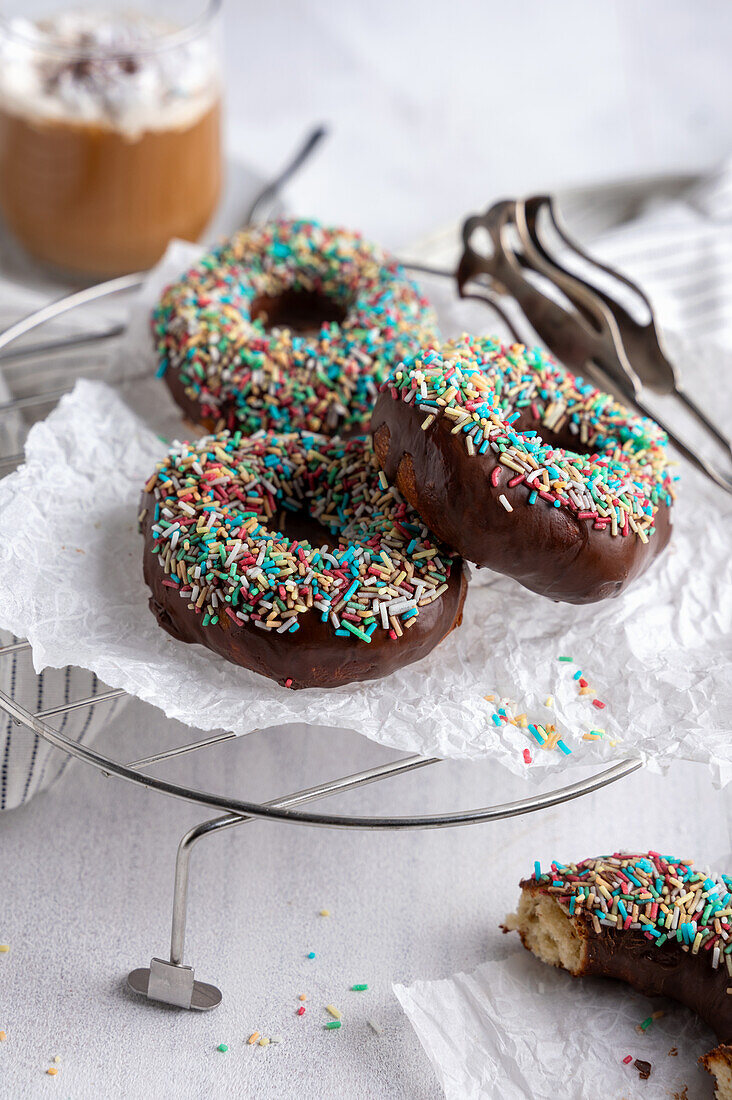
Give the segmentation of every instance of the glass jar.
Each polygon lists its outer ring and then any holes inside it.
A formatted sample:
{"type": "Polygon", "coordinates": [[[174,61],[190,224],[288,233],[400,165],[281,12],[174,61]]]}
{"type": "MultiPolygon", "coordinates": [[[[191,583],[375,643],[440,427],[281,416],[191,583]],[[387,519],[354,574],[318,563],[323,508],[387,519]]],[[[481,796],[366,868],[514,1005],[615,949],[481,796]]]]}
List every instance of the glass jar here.
{"type": "Polygon", "coordinates": [[[198,240],[215,209],[221,190],[221,71],[218,29],[220,0],[170,0],[155,3],[155,16],[131,9],[125,1],[69,8],[28,3],[16,5],[22,16],[0,15],[0,211],[10,231],[33,257],[59,270],[94,277],[107,277],[149,267],[159,259],[171,237],[198,240]]]}

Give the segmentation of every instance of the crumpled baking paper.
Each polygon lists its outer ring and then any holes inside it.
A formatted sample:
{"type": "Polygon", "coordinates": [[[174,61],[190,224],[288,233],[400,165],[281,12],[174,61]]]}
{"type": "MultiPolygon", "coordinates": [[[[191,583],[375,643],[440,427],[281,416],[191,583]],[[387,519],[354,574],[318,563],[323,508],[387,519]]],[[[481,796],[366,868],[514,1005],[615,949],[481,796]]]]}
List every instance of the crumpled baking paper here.
{"type": "MultiPolygon", "coordinates": [[[[141,489],[166,447],[159,434],[171,438],[188,433],[164,384],[155,379],[148,313],[161,288],[197,257],[199,249],[177,243],[152,274],[133,311],[115,389],[83,380],[28,437],[25,466],[0,482],[0,625],[30,639],[36,668],[74,664],[90,668],[108,684],[126,689],[192,726],[206,730],[224,728],[239,733],[295,721],[353,729],[397,749],[442,757],[490,758],[533,780],[546,771],[640,756],[656,770],[678,757],[707,763],[718,785],[732,779],[730,651],[732,606],[732,556],[730,552],[730,498],[685,465],[672,542],[657,564],[620,599],[584,607],[551,603],[503,576],[475,571],[462,626],[425,659],[381,680],[333,689],[292,692],[227,662],[205,649],[177,642],[158,627],[148,608],[136,523],[141,489]],[[542,750],[528,731],[492,718],[504,698],[531,722],[554,723],[571,754],[542,750]],[[597,710],[572,677],[580,670],[606,708],[597,710]],[[602,739],[584,740],[589,730],[603,730],[602,739]],[[559,655],[572,656],[574,663],[559,663],[559,655]]],[[[732,354],[716,352],[705,362],[681,347],[685,377],[732,375],[732,354]]],[[[445,332],[472,323],[443,287],[431,288],[445,332]]],[[[473,328],[493,326],[492,316],[478,307],[473,328]]],[[[730,420],[718,395],[715,412],[725,423],[730,420]]]]}
{"type": "Polygon", "coordinates": [[[546,966],[522,949],[503,960],[486,962],[471,974],[459,973],[447,979],[393,986],[396,994],[436,1072],[448,1100],[586,1100],[590,1097],[636,1100],[658,1097],[713,1098],[713,1079],[696,1061],[716,1045],[715,1035],[688,1010],[667,1000],[648,998],[613,980],[575,979],[565,972],[546,966]],[[650,1078],[641,1080],[634,1060],[650,1062],[650,1078]],[[638,1028],[655,1010],[665,1013],[641,1033],[638,1028]],[[622,1062],[630,1054],[631,1064],[622,1062]]]}

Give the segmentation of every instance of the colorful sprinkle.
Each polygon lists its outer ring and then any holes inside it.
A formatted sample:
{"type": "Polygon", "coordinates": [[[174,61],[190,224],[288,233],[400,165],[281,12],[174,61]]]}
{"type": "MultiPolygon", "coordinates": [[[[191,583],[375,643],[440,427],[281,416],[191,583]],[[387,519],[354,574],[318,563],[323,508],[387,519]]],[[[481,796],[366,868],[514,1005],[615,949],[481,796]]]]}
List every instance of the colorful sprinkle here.
{"type": "Polygon", "coordinates": [[[258,1041],[260,1037],[260,1031],[256,1031],[251,1034],[247,1040],[248,1045],[254,1045],[258,1041]]]}
{"type": "Polygon", "coordinates": [[[341,1019],[341,1013],[331,1004],[326,1005],[326,1011],[335,1019],[341,1019]]]}
{"type": "Polygon", "coordinates": [[[364,983],[360,984],[355,984],[351,986],[352,991],[364,991],[368,990],[368,985],[364,983]]]}
{"type": "Polygon", "coordinates": [[[401,266],[377,247],[351,232],[300,219],[246,228],[194,265],[181,280],[167,289],[153,314],[152,328],[162,375],[176,375],[188,401],[195,405],[198,420],[214,430],[241,429],[248,435],[262,428],[285,432],[300,429],[328,434],[368,424],[378,385],[401,359],[437,343],[436,315],[401,266]],[[252,315],[252,304],[276,300],[292,292],[316,295],[329,304],[333,320],[322,321],[315,333],[299,335],[285,324],[278,326],[275,312],[270,329],[252,315]]]}
{"type": "Polygon", "coordinates": [[[332,1030],[336,1030],[341,1028],[342,1024],[342,1020],[333,1020],[325,1023],[325,1029],[332,1030]]]}
{"type": "MultiPolygon", "coordinates": [[[[531,882],[539,883],[573,919],[591,918],[597,932],[607,926],[622,931],[629,929],[641,932],[650,943],[657,947],[672,941],[682,950],[703,954],[711,968],[732,976],[732,876],[721,874],[704,874],[694,870],[693,863],[651,851],[643,854],[616,854],[585,860],[577,864],[552,863],[551,871],[542,875],[537,862],[531,882]]],[[[640,1026],[644,1029],[658,1016],[654,1013],[640,1026]]]]}
{"type": "Polygon", "coordinates": [[[156,504],[150,529],[158,565],[192,613],[202,615],[201,626],[224,629],[224,616],[239,626],[250,625],[271,632],[296,631],[306,615],[317,615],[339,637],[368,644],[376,630],[396,640],[424,609],[447,592],[453,556],[438,545],[419,517],[393,488],[382,489],[370,439],[358,438],[345,442],[312,435],[263,433],[247,440],[225,432],[189,443],[176,444],[146,485],[156,504]],[[281,532],[285,512],[309,512],[316,535],[322,530],[322,546],[291,538],[281,532]]]}
{"type": "Polygon", "coordinates": [[[216,1050],[223,1053],[228,1051],[229,1049],[228,1045],[222,1043],[217,1046],[216,1050]]]}
{"type": "MultiPolygon", "coordinates": [[[[451,434],[460,433],[469,455],[480,454],[496,462],[490,471],[491,484],[497,485],[497,469],[507,467],[519,492],[521,481],[531,502],[537,496],[553,508],[566,508],[580,521],[609,532],[611,537],[633,537],[646,544],[655,531],[655,516],[661,506],[669,506],[674,498],[666,433],[650,419],[635,416],[611,397],[560,367],[541,350],[517,344],[508,347],[493,339],[464,335],[444,346],[441,353],[418,354],[398,365],[380,389],[405,402],[417,401],[420,408],[449,421],[451,434]],[[543,441],[542,432],[569,434],[577,439],[577,450],[567,449],[543,441]],[[515,423],[523,414],[526,428],[515,423]],[[482,440],[477,453],[473,438],[482,440]]],[[[502,493],[498,499],[507,511],[514,510],[502,493]]]]}

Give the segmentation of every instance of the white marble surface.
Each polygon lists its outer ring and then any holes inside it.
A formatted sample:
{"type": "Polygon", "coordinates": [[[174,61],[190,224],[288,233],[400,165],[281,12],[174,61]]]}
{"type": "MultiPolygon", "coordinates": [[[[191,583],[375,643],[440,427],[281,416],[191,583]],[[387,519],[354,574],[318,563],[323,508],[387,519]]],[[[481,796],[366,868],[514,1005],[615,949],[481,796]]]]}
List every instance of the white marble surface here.
{"type": "MultiPolygon", "coordinates": [[[[441,1090],[391,991],[391,984],[467,970],[510,949],[496,926],[516,897],[516,880],[536,859],[575,858],[617,846],[665,849],[730,867],[729,796],[713,791],[703,769],[678,765],[666,779],[641,773],[608,790],[537,816],[489,826],[424,833],[340,833],[256,822],[203,843],[194,856],[187,960],[225,991],[223,1007],[207,1016],[178,1013],[131,1000],[122,987],[126,971],[167,950],[174,852],[182,831],[202,817],[201,810],[158,798],[72,763],[57,786],[22,809],[0,817],[0,941],[12,947],[0,959],[0,1098],[58,1096],[70,1099],[167,1097],[438,1098],[441,1090]],[[249,1048],[244,1041],[254,1029],[284,1037],[278,1048],[249,1048]],[[325,1003],[337,1004],[346,1022],[340,1032],[323,1031],[325,1003]],[[62,1060],[56,1082],[44,1075],[55,1054],[62,1060]],[[300,991],[309,994],[304,1018],[295,1017],[300,991]],[[370,983],[367,995],[346,991],[357,980],[370,983]],[[371,1015],[384,1029],[378,1037],[365,1024],[371,1015]]],[[[228,0],[226,45],[230,79],[228,134],[231,147],[266,171],[279,165],[313,120],[333,123],[331,142],[289,191],[289,208],[358,225],[396,248],[504,192],[663,171],[698,171],[729,153],[732,101],[727,47],[732,31],[732,9],[720,3],[665,0],[598,6],[564,0],[506,5],[471,0],[461,4],[290,2],[255,6],[228,0]]],[[[170,776],[252,798],[268,798],[388,759],[391,753],[353,734],[294,729],[262,733],[170,767],[170,776]]],[[[443,765],[322,804],[334,810],[414,812],[487,803],[524,794],[520,781],[481,765],[443,765]]],[[[190,739],[190,731],[135,702],[96,744],[124,760],[190,739]]]]}
{"type": "MultiPolygon", "coordinates": [[[[678,765],[667,779],[639,774],[595,795],[536,816],[484,826],[406,834],[326,831],[261,822],[202,841],[193,858],[186,960],[196,966],[198,978],[220,984],[226,997],[220,1009],[203,1016],[133,1001],[122,987],[126,972],[167,951],[175,847],[184,830],[203,817],[200,811],[101,776],[82,764],[72,764],[54,789],[0,820],[2,863],[0,939],[12,948],[0,958],[0,1026],[9,1036],[0,1046],[0,1097],[47,1097],[50,1087],[69,1100],[191,1097],[321,1100],[325,1097],[437,1100],[441,1089],[391,990],[391,982],[444,977],[514,949],[497,926],[517,899],[516,879],[538,859],[570,858],[615,847],[655,847],[729,867],[728,797],[712,790],[702,769],[678,765]],[[255,1030],[284,1036],[279,1047],[249,1047],[245,1040],[255,1030]],[[323,1030],[329,1002],[341,1009],[345,1023],[338,1033],[323,1030]],[[50,1083],[44,1072],[56,1054],[61,1057],[59,1079],[50,1083]],[[300,992],[308,994],[304,1018],[295,1016],[300,992]],[[367,993],[348,992],[352,984],[364,981],[371,987],[367,993]],[[379,1037],[365,1023],[370,1016],[384,1028],[379,1037]]],[[[294,728],[253,735],[169,767],[165,774],[209,788],[263,800],[392,758],[389,751],[354,734],[294,728]]],[[[322,803],[323,811],[413,813],[515,798],[525,793],[520,781],[481,765],[444,764],[322,803]]],[[[188,739],[191,732],[136,702],[95,745],[129,760],[188,739]]]]}

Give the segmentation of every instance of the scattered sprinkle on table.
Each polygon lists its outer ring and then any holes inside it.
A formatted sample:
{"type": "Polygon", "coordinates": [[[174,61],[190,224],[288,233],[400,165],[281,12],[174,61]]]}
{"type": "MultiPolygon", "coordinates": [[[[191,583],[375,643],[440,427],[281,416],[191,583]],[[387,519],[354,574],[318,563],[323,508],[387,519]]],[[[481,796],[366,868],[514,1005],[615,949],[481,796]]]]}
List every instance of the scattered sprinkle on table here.
{"type": "Polygon", "coordinates": [[[351,986],[352,991],[364,991],[368,990],[368,986],[365,982],[360,984],[355,984],[351,986]]]}
{"type": "Polygon", "coordinates": [[[628,1055],[622,1059],[623,1063],[627,1065],[631,1063],[633,1059],[632,1060],[632,1055],[628,1055]]]}
{"type": "Polygon", "coordinates": [[[369,1018],[367,1022],[369,1026],[376,1035],[380,1035],[383,1034],[383,1029],[373,1018],[369,1018]]]}
{"type": "Polygon", "coordinates": [[[0,944],[0,953],[8,953],[10,950],[10,946],[6,944],[0,944]]]}
{"type": "Polygon", "coordinates": [[[216,1048],[218,1052],[224,1053],[228,1051],[228,1045],[221,1043],[216,1048]]]}
{"type": "Polygon", "coordinates": [[[271,1044],[279,1044],[283,1042],[282,1036],[278,1035],[276,1035],[271,1037],[271,1044]]]}
{"type": "Polygon", "coordinates": [[[636,1059],[633,1064],[638,1071],[641,1080],[646,1080],[650,1077],[652,1069],[651,1063],[645,1060],[636,1059]]]}
{"type": "Polygon", "coordinates": [[[270,1045],[270,1039],[267,1037],[263,1037],[259,1039],[259,1046],[264,1047],[270,1045]]]}
{"type": "Polygon", "coordinates": [[[529,750],[525,748],[523,751],[523,759],[526,764],[531,764],[532,760],[531,754],[529,750]]]}
{"type": "Polygon", "coordinates": [[[302,1005],[296,1010],[296,1014],[299,1016],[303,1016],[304,1015],[306,1010],[305,1009],[304,1005],[302,1005]]]}
{"type": "Polygon", "coordinates": [[[6,1032],[4,1030],[0,1030],[0,1042],[5,1041],[7,1038],[6,1032]]]}
{"type": "Polygon", "coordinates": [[[307,995],[303,993],[302,993],[298,995],[298,999],[303,1002],[307,1000],[307,995]]]}
{"type": "Polygon", "coordinates": [[[329,910],[327,909],[321,909],[319,915],[322,917],[328,917],[331,915],[329,910]]]}
{"type": "Polygon", "coordinates": [[[53,1060],[56,1064],[60,1063],[61,1060],[60,1055],[56,1055],[53,1060]]]}
{"type": "Polygon", "coordinates": [[[255,1030],[250,1036],[247,1041],[248,1045],[254,1045],[260,1037],[260,1032],[255,1030]]]}
{"type": "Polygon", "coordinates": [[[52,1066],[47,1069],[46,1073],[50,1076],[55,1076],[59,1073],[57,1068],[52,1066]]]}
{"type": "Polygon", "coordinates": [[[651,1025],[654,1021],[660,1018],[665,1014],[663,1010],[659,1010],[654,1012],[638,1025],[637,1030],[640,1032],[645,1032],[651,1025]]]}
{"type": "Polygon", "coordinates": [[[572,658],[568,656],[559,656],[558,659],[561,662],[565,662],[572,663],[572,658]]]}
{"type": "Polygon", "coordinates": [[[307,954],[307,958],[309,959],[313,959],[317,956],[316,955],[314,951],[312,951],[307,954]]]}
{"type": "Polygon", "coordinates": [[[337,1020],[341,1019],[341,1013],[331,1004],[326,1005],[326,1010],[333,1018],[337,1020]]]}
{"type": "Polygon", "coordinates": [[[340,1029],[342,1025],[341,1020],[331,1020],[325,1024],[325,1029],[329,1030],[333,1030],[340,1029]]]}

